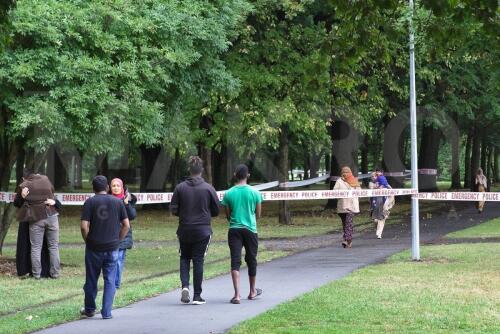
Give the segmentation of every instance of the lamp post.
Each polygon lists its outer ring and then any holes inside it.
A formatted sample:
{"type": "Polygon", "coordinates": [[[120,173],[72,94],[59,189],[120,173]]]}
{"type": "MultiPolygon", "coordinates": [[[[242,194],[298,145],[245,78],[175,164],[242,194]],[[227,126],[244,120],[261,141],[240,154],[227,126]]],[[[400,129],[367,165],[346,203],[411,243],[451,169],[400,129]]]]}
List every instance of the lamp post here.
{"type": "MultiPolygon", "coordinates": [[[[409,37],[410,67],[410,116],[411,138],[411,173],[412,189],[418,189],[418,171],[417,148],[417,130],[416,107],[415,73],[414,37],[413,28],[413,17],[414,5],[413,0],[409,0],[410,15],[409,28],[410,32],[409,37]]],[[[412,197],[412,246],[412,259],[416,261],[420,260],[419,224],[419,201],[417,197],[412,197]]]]}

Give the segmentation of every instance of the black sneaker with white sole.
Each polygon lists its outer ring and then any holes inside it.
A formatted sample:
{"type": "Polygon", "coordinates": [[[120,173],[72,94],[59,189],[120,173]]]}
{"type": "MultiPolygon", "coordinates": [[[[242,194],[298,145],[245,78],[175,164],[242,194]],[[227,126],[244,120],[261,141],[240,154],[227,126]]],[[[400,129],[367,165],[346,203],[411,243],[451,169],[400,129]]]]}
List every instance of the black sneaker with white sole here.
{"type": "Polygon", "coordinates": [[[190,302],[190,298],[189,289],[187,288],[183,288],[181,294],[181,302],[186,304],[190,302]]]}
{"type": "Polygon", "coordinates": [[[192,304],[195,305],[201,305],[206,303],[206,301],[200,296],[195,296],[194,295],[192,304]]]}

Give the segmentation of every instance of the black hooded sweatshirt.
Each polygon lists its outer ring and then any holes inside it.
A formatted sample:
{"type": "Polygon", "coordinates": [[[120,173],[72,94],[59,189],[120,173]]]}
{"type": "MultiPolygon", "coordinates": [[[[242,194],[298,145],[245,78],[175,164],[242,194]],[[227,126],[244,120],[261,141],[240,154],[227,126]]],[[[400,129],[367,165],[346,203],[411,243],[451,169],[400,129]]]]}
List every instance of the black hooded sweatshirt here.
{"type": "Polygon", "coordinates": [[[170,211],[175,215],[179,217],[179,226],[177,232],[179,239],[184,242],[196,242],[204,239],[211,235],[212,231],[210,223],[212,217],[219,215],[219,200],[215,189],[201,177],[190,177],[176,186],[170,205],[170,211]]]}

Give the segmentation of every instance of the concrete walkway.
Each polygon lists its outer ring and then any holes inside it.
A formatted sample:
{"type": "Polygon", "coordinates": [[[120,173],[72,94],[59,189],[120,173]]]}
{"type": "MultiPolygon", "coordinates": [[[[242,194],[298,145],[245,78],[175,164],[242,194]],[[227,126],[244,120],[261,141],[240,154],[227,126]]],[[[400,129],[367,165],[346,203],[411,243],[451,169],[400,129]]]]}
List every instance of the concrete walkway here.
{"type": "MultiPolygon", "coordinates": [[[[233,291],[230,276],[226,275],[205,281],[203,296],[208,302],[204,306],[184,305],[179,302],[180,290],[174,291],[112,311],[114,319],[103,321],[99,314],[92,318],[68,323],[39,332],[52,334],[59,333],[138,333],[150,334],[157,333],[223,333],[240,322],[253,317],[287,301],[334,280],[341,278],[361,267],[382,261],[389,256],[411,246],[409,225],[391,226],[384,232],[384,239],[378,241],[371,233],[354,240],[353,249],[343,249],[338,242],[330,246],[307,251],[260,265],[258,269],[257,284],[264,292],[260,299],[252,301],[243,299],[248,293],[248,284],[246,278],[246,271],[242,271],[242,302],[239,306],[228,303],[233,291]]],[[[471,206],[452,215],[447,212],[433,218],[421,221],[421,243],[430,242],[449,232],[475,225],[485,220],[500,216],[500,203],[488,203],[488,209],[480,216],[471,206]]],[[[79,310],[79,305],[75,305],[75,312],[79,310]]]]}

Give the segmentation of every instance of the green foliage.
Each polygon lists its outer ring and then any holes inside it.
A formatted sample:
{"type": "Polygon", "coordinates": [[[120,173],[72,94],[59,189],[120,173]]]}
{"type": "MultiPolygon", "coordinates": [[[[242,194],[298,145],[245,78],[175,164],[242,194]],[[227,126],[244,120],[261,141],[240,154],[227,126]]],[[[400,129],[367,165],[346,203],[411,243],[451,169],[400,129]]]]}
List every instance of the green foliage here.
{"type": "Polygon", "coordinates": [[[228,73],[219,57],[230,45],[230,38],[234,37],[234,27],[244,16],[247,6],[244,1],[216,2],[209,4],[204,1],[144,1],[140,2],[125,0],[83,2],[82,1],[21,1],[8,15],[12,26],[10,37],[15,43],[0,56],[0,78],[3,103],[12,111],[10,136],[30,138],[28,144],[42,150],[56,141],[71,143],[80,149],[98,153],[110,150],[114,137],[127,136],[137,145],[155,145],[161,143],[168,132],[183,101],[189,98],[204,101],[210,91],[234,91],[238,82],[228,73]]]}
{"type": "Polygon", "coordinates": [[[413,15],[416,44],[418,105],[430,112],[424,121],[446,129],[450,116],[457,116],[461,129],[467,131],[473,124],[488,129],[488,141],[496,145],[500,140],[494,129],[500,125],[499,82],[498,3],[492,0],[417,1],[414,13],[410,12],[407,3],[393,0],[378,1],[256,0],[249,3],[243,0],[222,1],[128,0],[83,2],[54,0],[42,1],[29,0],[20,2],[3,2],[0,8],[0,96],[9,138],[26,138],[26,145],[43,152],[52,143],[63,143],[91,154],[107,152],[121,146],[124,138],[130,139],[133,147],[162,145],[172,152],[178,148],[182,155],[198,143],[219,150],[222,143],[238,148],[242,155],[277,149],[280,127],[289,128],[291,143],[298,156],[303,149],[314,146],[319,152],[330,147],[327,129],[337,118],[346,119],[360,131],[375,139],[382,122],[407,109],[408,91],[408,19],[413,15]],[[210,126],[200,127],[200,119],[209,120],[210,126]]]}
{"type": "Polygon", "coordinates": [[[227,101],[226,114],[230,133],[243,135],[228,136],[228,140],[241,150],[250,153],[263,146],[277,147],[279,127],[286,125],[298,143],[309,139],[314,142],[323,141],[326,134],[326,116],[329,112],[328,97],[330,78],[328,72],[330,57],[326,45],[328,41],[328,32],[323,23],[314,21],[315,12],[311,6],[314,1],[254,1],[254,10],[248,18],[240,37],[227,56],[228,67],[241,81],[241,92],[237,98],[227,101]]]}

